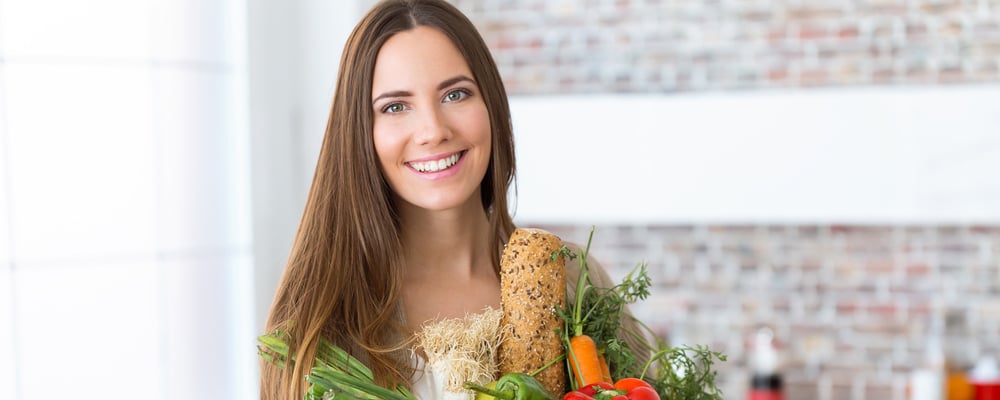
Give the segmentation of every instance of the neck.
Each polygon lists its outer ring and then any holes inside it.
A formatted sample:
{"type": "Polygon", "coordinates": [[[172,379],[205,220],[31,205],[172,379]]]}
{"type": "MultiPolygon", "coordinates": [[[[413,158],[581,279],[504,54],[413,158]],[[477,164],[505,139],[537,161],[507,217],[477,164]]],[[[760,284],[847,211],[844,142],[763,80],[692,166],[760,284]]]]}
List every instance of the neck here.
{"type": "Polygon", "coordinates": [[[473,196],[473,200],[458,208],[440,211],[430,211],[406,205],[401,208],[400,213],[402,230],[401,237],[407,276],[416,279],[446,276],[455,277],[470,277],[477,273],[482,273],[484,267],[492,268],[492,259],[490,255],[490,227],[486,213],[479,202],[478,196],[473,196]]]}

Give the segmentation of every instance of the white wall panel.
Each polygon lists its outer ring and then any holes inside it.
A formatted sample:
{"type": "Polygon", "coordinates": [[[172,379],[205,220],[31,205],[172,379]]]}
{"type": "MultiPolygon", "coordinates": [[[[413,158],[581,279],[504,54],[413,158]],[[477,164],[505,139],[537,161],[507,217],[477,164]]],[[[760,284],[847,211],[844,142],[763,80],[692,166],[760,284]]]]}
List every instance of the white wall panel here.
{"type": "Polygon", "coordinates": [[[245,134],[234,129],[234,116],[236,104],[233,100],[234,77],[218,73],[179,69],[159,69],[153,71],[153,99],[157,168],[157,245],[159,250],[169,252],[223,248],[229,246],[249,246],[249,204],[245,165],[240,165],[239,153],[245,150],[245,134]]]}
{"type": "Polygon", "coordinates": [[[151,254],[153,247],[154,166],[150,114],[149,73],[140,69],[100,67],[9,64],[5,72],[7,85],[8,147],[14,253],[21,264],[63,258],[151,254]]]}
{"type": "Polygon", "coordinates": [[[10,264],[4,261],[0,266],[0,398],[7,399],[15,399],[15,387],[17,376],[15,365],[16,357],[15,349],[13,303],[14,296],[13,292],[14,288],[11,276],[10,264]]]}
{"type": "Polygon", "coordinates": [[[16,283],[16,328],[19,340],[18,370],[20,381],[20,400],[40,400],[72,394],[75,399],[161,399],[162,391],[162,326],[158,295],[161,291],[153,264],[142,262],[49,265],[40,268],[16,269],[14,278],[16,283]]]}
{"type": "Polygon", "coordinates": [[[0,399],[29,400],[69,395],[81,399],[150,399],[251,398],[256,395],[256,354],[253,324],[253,277],[251,248],[246,94],[245,5],[239,0],[0,0],[0,399]]]}
{"type": "MultiPolygon", "coordinates": [[[[9,1],[11,0],[0,0],[0,58],[4,57],[6,53],[6,48],[5,31],[2,24],[4,17],[5,2],[9,1]]],[[[0,67],[2,67],[3,61],[0,61],[0,67]]]]}
{"type": "MultiPolygon", "coordinates": [[[[7,180],[9,168],[6,157],[7,142],[4,97],[5,87],[4,74],[5,64],[0,61],[0,398],[13,399],[15,394],[15,354],[13,308],[13,285],[11,281],[10,224],[8,217],[10,212],[7,200],[9,193],[9,186],[7,180]]],[[[0,1],[0,14],[3,9],[3,5],[0,1]]]]}
{"type": "Polygon", "coordinates": [[[238,254],[210,256],[174,258],[160,262],[164,294],[165,325],[162,331],[165,339],[166,397],[172,399],[199,400],[252,397],[247,389],[253,386],[246,367],[254,364],[256,353],[254,331],[250,329],[250,309],[249,286],[236,277],[251,273],[249,258],[238,254]]]}
{"type": "MultiPolygon", "coordinates": [[[[9,192],[9,174],[10,168],[7,155],[8,141],[6,113],[5,98],[4,93],[6,92],[5,75],[6,64],[0,61],[0,269],[8,267],[11,258],[10,249],[10,211],[8,202],[9,192]]],[[[0,3],[0,13],[2,13],[2,3],[0,3]]]]}
{"type": "Polygon", "coordinates": [[[150,44],[149,20],[151,16],[148,0],[5,0],[0,18],[0,34],[3,38],[6,54],[9,58],[38,57],[62,59],[66,57],[77,57],[91,59],[125,59],[139,61],[148,57],[150,44]]]}
{"type": "Polygon", "coordinates": [[[157,60],[208,63],[223,65],[231,64],[234,58],[235,45],[232,33],[238,22],[233,20],[240,15],[231,11],[233,0],[151,0],[152,13],[156,17],[151,19],[152,35],[152,57],[157,60]]]}
{"type": "Polygon", "coordinates": [[[262,330],[268,309],[292,242],[308,188],[299,150],[303,135],[298,110],[302,109],[298,100],[298,68],[301,64],[297,48],[287,45],[298,40],[295,27],[298,22],[296,11],[300,1],[247,0],[247,32],[248,118],[251,140],[251,165],[253,209],[253,235],[256,281],[255,306],[258,330],[262,330]]]}
{"type": "Polygon", "coordinates": [[[731,222],[816,223],[994,223],[1000,220],[1000,182],[994,175],[1000,168],[1000,86],[994,85],[934,87],[885,87],[861,88],[633,96],[519,97],[511,99],[518,163],[517,220],[526,222],[645,223],[731,222]]]}

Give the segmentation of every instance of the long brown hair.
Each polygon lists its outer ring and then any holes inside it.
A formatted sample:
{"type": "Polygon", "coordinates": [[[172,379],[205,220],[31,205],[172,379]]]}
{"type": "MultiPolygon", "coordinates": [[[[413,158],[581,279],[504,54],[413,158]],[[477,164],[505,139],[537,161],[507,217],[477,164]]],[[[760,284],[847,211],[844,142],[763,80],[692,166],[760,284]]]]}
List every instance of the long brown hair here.
{"type": "Polygon", "coordinates": [[[397,33],[421,26],[434,27],[449,37],[468,62],[488,110],[492,133],[492,154],[481,188],[481,199],[491,226],[491,242],[494,268],[498,271],[501,249],[514,228],[507,204],[507,194],[515,173],[513,138],[507,97],[497,68],[483,39],[470,21],[455,7],[440,0],[384,0],[373,7],[353,30],[344,49],[328,124],[301,223],[268,317],[267,332],[279,329],[289,332],[290,349],[297,362],[283,370],[263,361],[261,365],[261,399],[297,400],[302,398],[318,341],[322,336],[366,362],[381,385],[409,384],[413,371],[407,348],[409,339],[402,321],[400,293],[402,272],[400,223],[387,182],[380,169],[373,143],[372,79],[377,53],[388,38],[397,33]]]}

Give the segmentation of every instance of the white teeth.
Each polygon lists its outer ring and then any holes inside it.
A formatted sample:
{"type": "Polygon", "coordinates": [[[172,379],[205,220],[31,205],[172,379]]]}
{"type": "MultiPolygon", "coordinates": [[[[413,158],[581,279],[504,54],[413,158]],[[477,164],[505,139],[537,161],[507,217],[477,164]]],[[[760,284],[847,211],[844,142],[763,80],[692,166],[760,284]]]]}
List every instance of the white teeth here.
{"type": "Polygon", "coordinates": [[[421,172],[436,172],[452,167],[458,160],[461,155],[457,153],[452,156],[435,161],[421,162],[415,162],[410,164],[412,167],[421,172]]]}

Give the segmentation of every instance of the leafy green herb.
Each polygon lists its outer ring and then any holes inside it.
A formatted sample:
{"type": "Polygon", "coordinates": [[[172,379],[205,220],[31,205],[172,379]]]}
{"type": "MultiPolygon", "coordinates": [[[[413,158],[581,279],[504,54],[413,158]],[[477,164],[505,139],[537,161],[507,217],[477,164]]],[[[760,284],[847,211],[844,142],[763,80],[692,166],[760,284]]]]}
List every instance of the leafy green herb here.
{"type": "Polygon", "coordinates": [[[726,362],[726,356],[719,352],[712,351],[704,346],[698,345],[693,347],[687,346],[668,348],[666,347],[654,354],[650,361],[646,364],[640,377],[650,382],[664,400],[722,400],[722,392],[717,387],[715,383],[717,372],[711,368],[715,360],[726,362]],[[645,377],[647,370],[655,361],[656,367],[656,377],[651,379],[645,377]]]}
{"type": "MultiPolygon", "coordinates": [[[[391,400],[413,400],[417,399],[404,387],[399,385],[394,391],[375,384],[372,372],[361,362],[342,349],[321,338],[317,349],[313,368],[305,378],[311,385],[305,396],[305,400],[324,400],[331,399],[364,400],[380,399],[391,400]]],[[[265,360],[283,368],[295,362],[294,357],[289,357],[288,332],[278,331],[258,337],[258,354],[265,360]]]]}
{"type": "MultiPolygon", "coordinates": [[[[612,377],[619,379],[625,377],[640,377],[651,383],[664,400],[719,400],[722,394],[715,384],[716,371],[711,368],[715,361],[725,361],[726,356],[702,346],[671,347],[658,338],[652,344],[643,333],[629,330],[621,322],[631,318],[655,338],[655,333],[648,327],[624,312],[625,306],[646,299],[650,294],[651,280],[648,275],[645,263],[640,263],[618,284],[609,288],[595,287],[591,281],[587,260],[594,232],[593,227],[580,259],[580,272],[576,295],[577,303],[556,312],[564,321],[563,340],[568,343],[570,335],[586,334],[593,339],[609,363],[612,377]],[[623,335],[631,338],[654,355],[643,365],[629,343],[622,339],[623,335]]],[[[575,254],[564,248],[552,255],[576,258],[575,254]]]]}
{"type": "Polygon", "coordinates": [[[563,245],[556,251],[551,254],[550,259],[552,261],[556,261],[559,257],[563,257],[572,260],[576,258],[576,256],[567,246],[563,245]]]}

